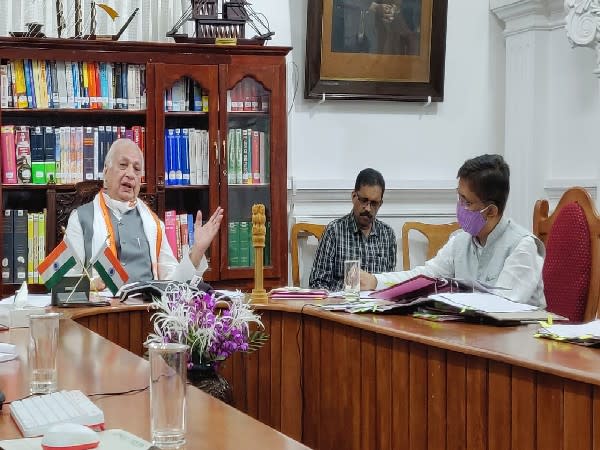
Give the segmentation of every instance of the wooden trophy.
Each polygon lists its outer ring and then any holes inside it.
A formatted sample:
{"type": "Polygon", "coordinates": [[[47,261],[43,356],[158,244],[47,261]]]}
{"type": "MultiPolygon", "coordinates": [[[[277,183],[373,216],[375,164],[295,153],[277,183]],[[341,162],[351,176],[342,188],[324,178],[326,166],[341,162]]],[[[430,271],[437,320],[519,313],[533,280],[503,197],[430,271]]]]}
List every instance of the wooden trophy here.
{"type": "Polygon", "coordinates": [[[251,294],[251,302],[266,302],[268,299],[263,283],[264,279],[264,255],[266,228],[265,206],[262,204],[256,204],[252,206],[252,244],[254,248],[255,256],[254,261],[254,287],[251,294]]]}

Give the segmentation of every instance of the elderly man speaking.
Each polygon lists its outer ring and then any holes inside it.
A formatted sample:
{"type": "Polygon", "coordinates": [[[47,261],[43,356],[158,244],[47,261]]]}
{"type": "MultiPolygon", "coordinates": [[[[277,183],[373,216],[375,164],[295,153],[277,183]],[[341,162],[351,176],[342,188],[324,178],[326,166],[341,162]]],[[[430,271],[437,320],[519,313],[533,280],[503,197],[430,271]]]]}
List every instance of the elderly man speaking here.
{"type": "MultiPolygon", "coordinates": [[[[92,201],[74,210],[70,216],[65,234],[70,244],[80,260],[87,264],[108,239],[108,244],[128,273],[130,282],[143,280],[160,279],[182,281],[189,279],[195,274],[200,275],[208,268],[204,255],[218,231],[223,217],[223,209],[218,207],[206,223],[202,226],[202,213],[198,211],[194,227],[194,242],[189,254],[184,256],[180,263],[175,257],[165,235],[164,225],[150,208],[138,198],[144,164],[142,153],[138,146],[130,139],[118,139],[112,145],[106,155],[104,167],[104,187],[92,201]]],[[[95,277],[92,281],[92,288],[104,289],[102,281],[95,277]]]]}

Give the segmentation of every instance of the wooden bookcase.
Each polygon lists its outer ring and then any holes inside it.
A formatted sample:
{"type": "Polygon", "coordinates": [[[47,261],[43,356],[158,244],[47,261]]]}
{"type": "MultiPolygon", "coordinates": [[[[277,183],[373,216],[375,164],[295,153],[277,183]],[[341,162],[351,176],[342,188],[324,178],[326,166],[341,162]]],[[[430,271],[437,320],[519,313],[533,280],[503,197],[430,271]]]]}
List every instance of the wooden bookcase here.
{"type": "MultiPolygon", "coordinates": [[[[108,42],[73,40],[0,38],[0,64],[16,60],[75,61],[136,64],[145,67],[146,108],[141,110],[111,109],[29,109],[4,108],[0,110],[0,125],[13,125],[67,127],[116,125],[145,127],[145,182],[142,186],[143,198],[152,201],[160,217],[164,219],[165,211],[174,210],[180,214],[201,210],[205,219],[219,205],[225,208],[225,217],[221,229],[210,250],[209,268],[204,278],[216,286],[252,288],[253,269],[245,258],[245,248],[240,252],[240,235],[251,221],[252,203],[266,203],[269,226],[270,251],[266,257],[265,282],[268,287],[287,284],[287,135],[285,55],[291,50],[286,47],[226,46],[129,42],[108,42]],[[165,150],[167,130],[184,128],[208,131],[208,183],[192,185],[169,185],[165,178],[165,150]],[[201,87],[206,103],[203,111],[167,111],[167,93],[183,78],[201,87]],[[246,141],[248,155],[262,156],[263,166],[251,167],[244,159],[243,166],[250,167],[253,184],[249,184],[245,172],[242,180],[230,174],[230,168],[239,166],[237,148],[236,133],[257,136],[246,141]]],[[[46,255],[61,237],[59,228],[68,212],[68,203],[56,199],[67,194],[74,194],[74,184],[39,185],[19,184],[1,184],[0,189],[0,210],[10,209],[47,210],[46,239],[46,255]]],[[[15,292],[16,284],[2,283],[3,294],[15,292]]],[[[34,286],[33,290],[43,291],[43,285],[34,286]]],[[[12,237],[0,235],[0,241],[12,237]]]]}

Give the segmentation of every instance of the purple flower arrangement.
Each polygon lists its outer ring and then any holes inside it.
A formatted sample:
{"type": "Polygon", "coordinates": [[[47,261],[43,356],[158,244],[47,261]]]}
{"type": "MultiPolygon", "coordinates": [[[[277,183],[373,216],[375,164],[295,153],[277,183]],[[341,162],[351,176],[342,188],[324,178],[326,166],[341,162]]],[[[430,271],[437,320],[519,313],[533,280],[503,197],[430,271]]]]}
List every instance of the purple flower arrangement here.
{"type": "Polygon", "coordinates": [[[150,335],[147,342],[156,342],[163,343],[176,342],[188,345],[190,354],[189,364],[217,365],[236,352],[250,352],[258,349],[268,340],[268,336],[262,331],[263,327],[260,317],[252,310],[250,305],[244,302],[244,295],[240,292],[230,296],[228,301],[217,301],[214,295],[195,290],[186,285],[170,284],[160,298],[154,298],[153,307],[158,310],[152,316],[154,323],[154,333],[150,335]],[[251,323],[256,324],[257,331],[250,332],[251,323]]]}

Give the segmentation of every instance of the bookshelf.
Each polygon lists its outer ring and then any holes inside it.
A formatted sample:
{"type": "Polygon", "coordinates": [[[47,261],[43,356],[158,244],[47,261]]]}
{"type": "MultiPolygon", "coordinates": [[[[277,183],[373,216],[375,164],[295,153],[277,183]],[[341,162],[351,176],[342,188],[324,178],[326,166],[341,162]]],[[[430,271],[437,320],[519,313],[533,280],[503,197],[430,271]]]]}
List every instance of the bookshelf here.
{"type": "MultiPolygon", "coordinates": [[[[2,181],[0,188],[1,230],[11,229],[3,219],[5,210],[46,213],[44,235],[28,246],[38,249],[34,264],[55,245],[70,204],[64,201],[64,194],[74,193],[76,181],[101,177],[103,155],[114,138],[126,136],[142,143],[145,156],[145,177],[140,197],[150,199],[161,219],[178,217],[189,225],[198,209],[206,219],[219,204],[225,208],[224,223],[210,250],[208,270],[204,277],[214,285],[249,289],[252,285],[251,206],[258,202],[266,204],[268,228],[265,271],[265,286],[279,286],[287,283],[287,147],[285,56],[291,49],[284,47],[228,46],[126,42],[0,38],[0,94],[19,94],[4,99],[0,112],[0,126],[34,133],[33,146],[41,147],[38,142],[54,142],[54,166],[49,143],[44,153],[45,175],[34,170],[40,163],[31,161],[34,183],[23,184],[6,178],[6,171],[10,172],[10,159],[0,158],[2,181]],[[11,76],[17,61],[23,61],[23,77],[29,78],[29,87],[11,76]]],[[[179,229],[179,244],[192,237],[180,224],[169,223],[166,228],[179,229]]],[[[12,293],[17,286],[12,279],[3,278],[2,293],[12,293]]],[[[0,237],[4,255],[14,236],[3,231],[0,237]]],[[[33,283],[32,290],[43,291],[43,285],[33,283]]]]}

